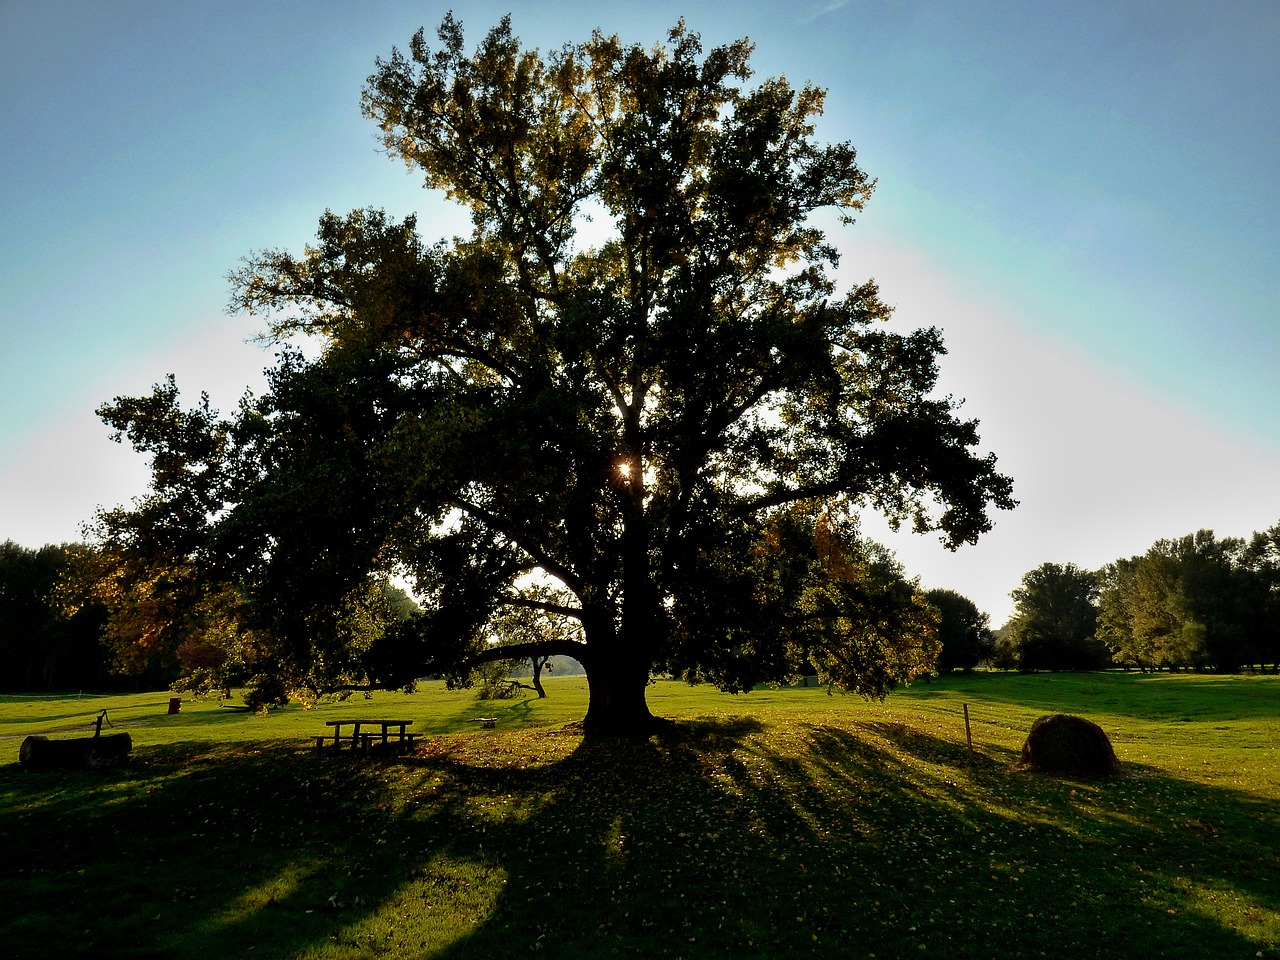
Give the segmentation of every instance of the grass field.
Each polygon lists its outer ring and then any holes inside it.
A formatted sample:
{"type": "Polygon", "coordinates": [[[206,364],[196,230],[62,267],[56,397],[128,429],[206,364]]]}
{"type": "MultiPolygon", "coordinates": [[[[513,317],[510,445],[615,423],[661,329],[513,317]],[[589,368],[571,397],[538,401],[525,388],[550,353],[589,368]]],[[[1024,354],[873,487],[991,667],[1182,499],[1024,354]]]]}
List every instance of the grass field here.
{"type": "Polygon", "coordinates": [[[1280,677],[980,674],[913,686],[878,704],[813,689],[765,691],[737,698],[661,681],[649,691],[654,711],[683,721],[672,734],[642,743],[587,742],[564,726],[586,709],[582,678],[551,678],[548,699],[477,704],[470,694],[428,685],[416,695],[385,694],[261,717],[209,702],[185,701],[178,716],[165,715],[168,695],[0,698],[0,957],[269,957],[286,958],[563,956],[568,957],[1280,957],[1280,677]],[[1011,771],[1030,722],[1048,712],[1077,712],[1103,725],[1130,775],[1107,782],[1070,781],[1011,771]],[[16,765],[22,736],[83,736],[103,708],[135,740],[131,763],[114,770],[44,775],[16,765]],[[329,718],[403,716],[429,737],[411,757],[314,756],[309,740],[329,718]],[[970,709],[975,755],[965,745],[963,704],[970,709]],[[492,731],[466,721],[483,713],[500,718],[492,731]]]}

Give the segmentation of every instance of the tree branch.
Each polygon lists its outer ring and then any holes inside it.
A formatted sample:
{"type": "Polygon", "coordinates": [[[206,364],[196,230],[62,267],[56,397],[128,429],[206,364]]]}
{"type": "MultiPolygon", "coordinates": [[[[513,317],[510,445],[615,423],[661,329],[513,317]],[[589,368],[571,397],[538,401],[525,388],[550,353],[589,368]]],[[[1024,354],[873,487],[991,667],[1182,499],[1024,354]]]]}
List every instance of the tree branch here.
{"type": "Polygon", "coordinates": [[[452,506],[478,519],[495,531],[505,536],[522,549],[543,569],[563,583],[576,594],[581,594],[582,586],[581,579],[563,564],[553,559],[544,551],[533,543],[530,535],[514,529],[496,515],[474,503],[459,497],[450,497],[445,501],[447,505],[452,506]]]}
{"type": "Polygon", "coordinates": [[[542,601],[523,597],[511,597],[503,601],[506,605],[517,606],[547,612],[575,619],[581,621],[584,615],[582,608],[571,607],[546,601],[542,601]]]}
{"type": "Polygon", "coordinates": [[[834,480],[795,488],[788,488],[767,493],[743,502],[732,510],[735,515],[748,516],[763,510],[799,501],[832,496],[839,494],[852,494],[848,484],[834,480]]]}
{"type": "Polygon", "coordinates": [[[571,657],[586,666],[591,657],[589,647],[584,642],[552,638],[552,639],[491,646],[468,658],[467,663],[472,666],[497,661],[530,659],[536,656],[548,656],[561,655],[571,657]]]}

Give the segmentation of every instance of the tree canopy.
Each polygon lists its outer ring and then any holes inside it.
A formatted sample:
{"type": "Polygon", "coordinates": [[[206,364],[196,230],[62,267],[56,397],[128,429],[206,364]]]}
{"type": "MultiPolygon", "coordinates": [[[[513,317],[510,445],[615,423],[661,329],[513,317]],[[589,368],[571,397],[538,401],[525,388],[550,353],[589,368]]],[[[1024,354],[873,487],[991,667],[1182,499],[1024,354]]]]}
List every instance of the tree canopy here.
{"type": "Polygon", "coordinates": [[[1187,667],[1232,672],[1246,664],[1259,665],[1280,660],[1280,575],[1279,527],[1254,534],[1251,540],[1217,537],[1209,530],[1157,542],[1143,555],[1113,562],[1103,571],[1099,610],[1099,636],[1112,647],[1116,661],[1143,669],[1187,667]]]}
{"type": "Polygon", "coordinates": [[[1008,646],[1003,659],[1024,670],[1090,670],[1105,667],[1111,661],[1107,649],[1096,637],[1098,584],[1098,574],[1071,564],[1045,563],[1024,575],[1021,585],[1010,593],[1015,602],[1014,614],[1006,625],[1001,642],[1008,646]]]}
{"type": "Polygon", "coordinates": [[[995,647],[995,635],[990,626],[989,615],[983,612],[968,598],[953,590],[938,588],[927,591],[926,599],[939,612],[939,637],[940,651],[938,661],[938,671],[970,670],[991,657],[995,647]]]}
{"type": "Polygon", "coordinates": [[[222,419],[204,406],[184,411],[164,384],[149,398],[118,398],[99,413],[153,460],[153,493],[134,508],[105,515],[104,539],[116,549],[191,562],[211,581],[231,583],[248,601],[290,683],[400,685],[428,673],[456,676],[484,658],[566,654],[584,664],[590,685],[587,730],[646,728],[646,680],[657,670],[740,690],[816,665],[832,683],[874,695],[932,665],[934,614],[917,589],[886,572],[858,536],[855,516],[868,507],[956,548],[991,528],[990,509],[1013,507],[1011,483],[978,448],[978,427],[936,390],[942,334],[931,328],[900,335],[882,326],[890,312],[872,280],[840,292],[832,275],[839,255],[814,218],[827,211],[848,225],[874,189],[849,143],[823,144],[815,136],[824,92],[775,78],[753,81],[748,41],[707,49],[682,23],[650,49],[599,34],[546,54],[522,48],[505,19],[468,53],[460,23],[446,16],[431,48],[423,33],[376,65],[362,98],[387,150],[472,213],[471,236],[426,243],[413,216],[399,222],[374,209],[322,216],[316,241],[301,253],[259,252],[233,275],[233,306],[265,317],[280,350],[267,393],[222,419]],[[379,574],[408,576],[424,610],[355,651],[336,615],[379,574]],[[494,652],[490,624],[507,609],[528,608],[578,625],[494,652]]]}
{"type": "Polygon", "coordinates": [[[73,612],[65,606],[63,594],[65,580],[80,558],[90,551],[82,544],[49,544],[35,550],[7,540],[0,544],[0,690],[11,692],[46,691],[64,689],[92,689],[107,685],[107,672],[98,648],[98,639],[103,623],[103,609],[91,604],[79,605],[73,612]]]}

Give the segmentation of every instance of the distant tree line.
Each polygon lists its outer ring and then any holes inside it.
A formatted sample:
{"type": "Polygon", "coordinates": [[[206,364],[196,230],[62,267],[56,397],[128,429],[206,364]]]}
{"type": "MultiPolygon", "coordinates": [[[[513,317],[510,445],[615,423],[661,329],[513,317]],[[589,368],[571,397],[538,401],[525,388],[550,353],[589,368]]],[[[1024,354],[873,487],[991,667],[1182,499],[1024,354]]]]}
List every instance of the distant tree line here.
{"type": "MultiPolygon", "coordinates": [[[[308,695],[297,677],[282,675],[282,660],[274,654],[283,639],[264,634],[263,618],[235,585],[203,576],[192,560],[166,559],[156,551],[119,549],[104,538],[103,543],[48,546],[35,550],[7,542],[0,565],[0,689],[11,692],[172,688],[199,696],[243,691],[250,706],[265,707],[308,695]]],[[[838,552],[833,542],[823,551],[828,563],[840,563],[845,582],[858,584],[859,604],[845,611],[837,626],[865,646],[911,662],[916,673],[971,668],[987,657],[994,640],[986,615],[954,591],[922,592],[885,547],[855,537],[838,552]]],[[[342,648],[353,664],[377,663],[378,657],[393,655],[400,627],[421,610],[410,596],[384,579],[347,602],[334,622],[323,625],[346,638],[342,648]]],[[[482,685],[507,692],[527,676],[540,696],[543,670],[582,673],[582,665],[566,657],[531,659],[519,656],[498,662],[480,678],[482,685]]],[[[494,621],[490,642],[498,646],[528,647],[531,639],[574,628],[534,608],[516,608],[494,621]]],[[[816,590],[804,595],[803,603],[815,616],[827,612],[832,599],[816,590]]],[[[832,665],[814,658],[809,671],[826,677],[832,665]]],[[[310,691],[316,697],[344,689],[339,685],[310,691]]],[[[330,670],[355,674],[341,664],[328,664],[330,670]]]]}
{"type": "MultiPolygon", "coordinates": [[[[1096,670],[1119,666],[1133,670],[1280,671],[1280,524],[1245,538],[1219,538],[1210,530],[1156,542],[1144,554],[1115,561],[1094,572],[1071,564],[1045,563],[1027,573],[1011,595],[1016,605],[1008,622],[997,631],[972,601],[953,590],[935,589],[922,594],[884,547],[864,543],[863,578],[910,597],[919,615],[893,629],[901,637],[923,637],[940,673],[980,666],[1024,670],[1096,670]]],[[[176,688],[200,695],[249,686],[253,703],[282,702],[274,665],[263,658],[272,646],[254,630],[245,599],[224,584],[212,587],[183,564],[141,564],[85,544],[48,545],[34,550],[9,541],[0,546],[0,691],[15,692],[176,688]]],[[[411,597],[387,581],[350,603],[334,627],[348,637],[352,657],[367,654],[419,609],[411,597]]],[[[519,643],[547,628],[536,611],[520,611],[493,637],[496,643],[519,643]]],[[[530,675],[513,661],[502,665],[501,677],[530,675]]],[[[876,622],[875,610],[867,608],[866,622],[876,622]]]]}
{"type": "MultiPolygon", "coordinates": [[[[160,561],[98,545],[72,543],[29,548],[8,540],[0,548],[0,693],[34,693],[73,690],[114,691],[172,689],[200,696],[242,690],[251,706],[265,706],[287,700],[287,678],[280,677],[270,637],[265,637],[245,597],[228,583],[207,581],[190,562],[160,561]]],[[[349,601],[331,627],[345,635],[352,658],[366,654],[421,608],[404,590],[383,578],[349,601]]],[[[582,672],[582,666],[565,657],[500,661],[495,676],[500,684],[510,685],[509,677],[532,677],[535,690],[543,670],[567,675],[582,672]]],[[[493,640],[510,645],[550,628],[537,611],[520,610],[501,622],[493,640]]]]}
{"type": "Polygon", "coordinates": [[[991,659],[993,666],[1029,670],[1084,670],[1120,666],[1142,670],[1181,669],[1221,672],[1280,670],[1280,524],[1247,538],[1219,538],[1210,530],[1155,542],[1143,555],[1117,560],[1094,572],[1068,564],[1045,563],[1026,574],[1013,596],[1015,612],[999,633],[991,659]]]}
{"type": "MultiPolygon", "coordinates": [[[[15,693],[78,690],[103,691],[173,689],[200,695],[251,686],[250,703],[261,706],[277,693],[271,665],[263,661],[264,639],[251,623],[244,598],[225,584],[209,584],[187,563],[142,563],[87,544],[66,544],[29,548],[8,540],[0,548],[0,691],[15,693]]],[[[365,649],[418,608],[404,591],[386,581],[373,583],[365,595],[348,603],[335,627],[351,637],[353,648],[365,649]]]]}

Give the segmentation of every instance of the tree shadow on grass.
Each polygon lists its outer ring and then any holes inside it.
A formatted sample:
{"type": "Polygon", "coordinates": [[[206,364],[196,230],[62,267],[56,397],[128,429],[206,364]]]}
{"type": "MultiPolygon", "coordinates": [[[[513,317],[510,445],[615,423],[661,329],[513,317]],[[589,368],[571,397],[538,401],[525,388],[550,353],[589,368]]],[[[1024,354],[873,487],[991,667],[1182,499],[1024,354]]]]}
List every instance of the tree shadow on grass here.
{"type": "Polygon", "coordinates": [[[0,798],[16,856],[0,867],[0,889],[13,919],[0,923],[0,951],[9,956],[485,957],[532,954],[567,957],[830,956],[943,956],[1170,957],[1247,956],[1275,944],[1280,878],[1274,857],[1280,826],[1273,808],[1252,795],[1189,784],[1150,770],[1110,782],[1075,782],[1013,774],[1004,758],[971,758],[963,747],[893,724],[763,726],[751,720],[691,722],[645,742],[591,741],[563,732],[433,739],[414,757],[367,760],[305,756],[281,748],[153,750],[119,772],[35,776],[0,768],[0,798]]]}

